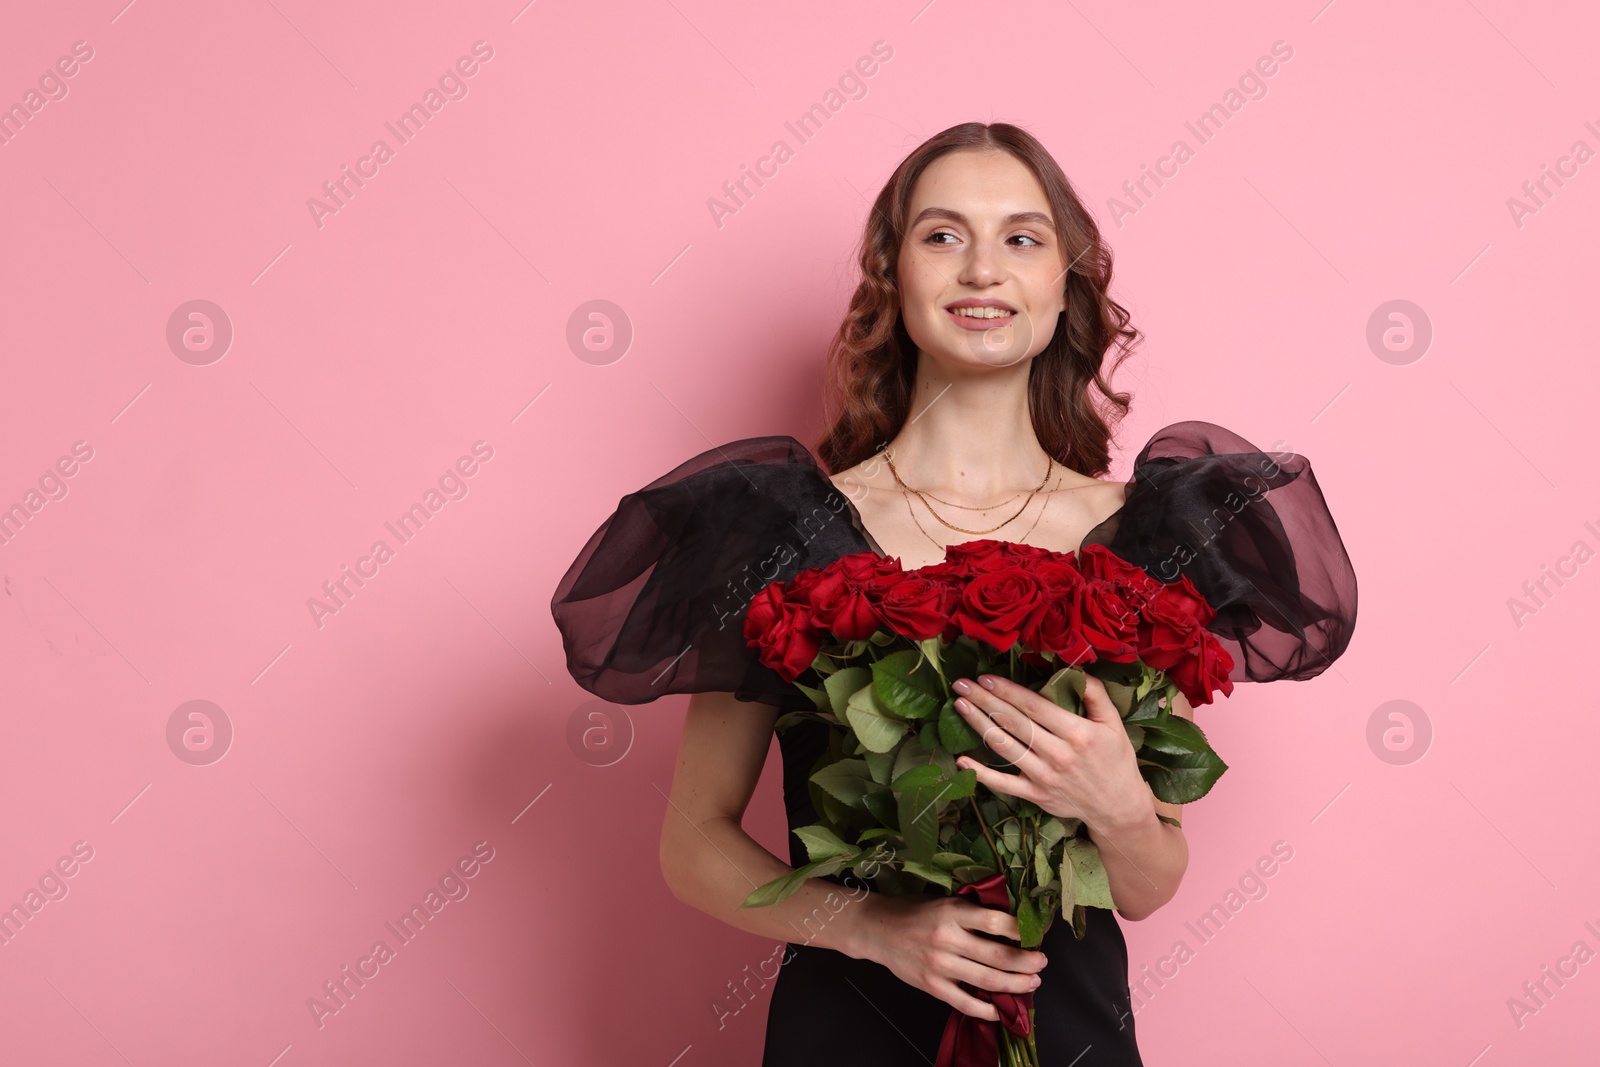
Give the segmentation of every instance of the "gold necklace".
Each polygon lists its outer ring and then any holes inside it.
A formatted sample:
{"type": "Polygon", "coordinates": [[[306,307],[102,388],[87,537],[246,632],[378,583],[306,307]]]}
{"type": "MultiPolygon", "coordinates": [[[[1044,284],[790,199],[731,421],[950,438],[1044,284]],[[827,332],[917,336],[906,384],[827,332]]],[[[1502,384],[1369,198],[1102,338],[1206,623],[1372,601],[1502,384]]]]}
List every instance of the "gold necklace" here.
{"type": "MultiPolygon", "coordinates": [[[[948,546],[940,543],[927,532],[915,515],[910,503],[910,495],[902,489],[902,494],[908,509],[908,513],[919,530],[940,550],[945,550],[948,546]]],[[[1044,503],[1034,521],[1029,528],[1016,543],[1021,544],[1026,542],[1026,538],[1030,535],[1040,520],[1052,497],[1047,495],[1044,503]]],[[[1061,479],[1058,475],[1056,483],[1052,488],[1052,493],[1059,489],[1061,479]]]]}
{"type": "MultiPolygon", "coordinates": [[[[962,505],[944,500],[931,493],[912,490],[941,503],[964,510],[983,511],[989,511],[1004,506],[1021,495],[1020,490],[1011,497],[992,505],[979,507],[962,505]]],[[[884,453],[884,457],[895,477],[896,483],[906,489],[893,466],[891,451],[886,449],[884,453]]]]}
{"type": "MultiPolygon", "coordinates": [[[[1039,486],[1028,494],[1028,498],[1016,512],[996,526],[988,529],[972,530],[957,526],[944,519],[927,501],[930,495],[908,486],[900,478],[892,460],[890,452],[886,449],[885,458],[896,484],[901,488],[903,495],[908,492],[916,494],[936,519],[949,528],[964,533],[980,535],[994,532],[1011,522],[1022,513],[1048,481],[1053,470],[1054,458],[1047,453],[1047,472],[1039,486]]],[[[990,510],[1001,505],[994,505],[989,508],[972,508],[969,510],[990,510]]],[[[909,496],[906,502],[909,508],[909,496]]]]}

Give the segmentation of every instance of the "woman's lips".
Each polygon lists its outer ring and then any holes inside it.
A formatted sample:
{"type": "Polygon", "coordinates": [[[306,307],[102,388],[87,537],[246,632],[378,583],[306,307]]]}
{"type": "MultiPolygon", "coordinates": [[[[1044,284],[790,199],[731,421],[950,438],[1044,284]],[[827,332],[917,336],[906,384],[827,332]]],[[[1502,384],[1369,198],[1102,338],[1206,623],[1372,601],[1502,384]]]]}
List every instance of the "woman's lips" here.
{"type": "Polygon", "coordinates": [[[972,331],[983,332],[1010,325],[1016,320],[1018,314],[1012,313],[998,317],[980,318],[957,314],[954,310],[946,309],[946,315],[950,318],[961,328],[972,331]]]}

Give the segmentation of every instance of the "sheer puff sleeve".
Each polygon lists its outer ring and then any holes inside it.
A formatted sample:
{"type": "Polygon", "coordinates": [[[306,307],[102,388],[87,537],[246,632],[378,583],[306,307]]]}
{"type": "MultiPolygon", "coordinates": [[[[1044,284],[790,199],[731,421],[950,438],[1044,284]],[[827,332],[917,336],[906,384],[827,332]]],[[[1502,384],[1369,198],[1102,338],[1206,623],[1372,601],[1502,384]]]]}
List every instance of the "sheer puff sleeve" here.
{"type": "Polygon", "coordinates": [[[807,697],[759,660],[742,635],[745,611],[761,587],[850,553],[870,550],[853,508],[798,439],[779,435],[737,440],[703,452],[620,501],[614,513],[593,533],[557,585],[550,608],[562,638],[568,671],[585,690],[611,703],[640,704],[671,694],[715,691],[793,711],[814,708],[807,697]]]}
{"type": "Polygon", "coordinates": [[[1353,567],[1307,458],[1292,452],[1263,452],[1232,431],[1205,421],[1186,421],[1159,430],[1137,456],[1123,507],[1091,532],[1085,543],[1100,543],[1167,583],[1185,574],[1218,613],[1209,627],[1233,658],[1232,681],[1307,680],[1319,674],[1347,649],[1356,619],[1357,589],[1353,567]]]}

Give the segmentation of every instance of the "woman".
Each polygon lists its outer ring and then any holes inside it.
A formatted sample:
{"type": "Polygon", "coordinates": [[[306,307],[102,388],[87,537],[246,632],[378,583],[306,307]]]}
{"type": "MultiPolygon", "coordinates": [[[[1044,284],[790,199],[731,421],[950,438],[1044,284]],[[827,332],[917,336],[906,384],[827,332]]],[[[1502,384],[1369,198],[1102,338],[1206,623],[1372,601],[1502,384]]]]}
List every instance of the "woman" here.
{"type": "MultiPolygon", "coordinates": [[[[1033,992],[1040,1062],[1057,1066],[1138,1065],[1125,946],[1116,916],[1092,907],[1084,939],[1056,920],[1038,951],[1020,949],[1016,918],[931,887],[926,897],[888,897],[852,877],[812,878],[780,905],[736,910],[751,890],[807,861],[793,834],[786,865],[741,828],[780,711],[812,707],[745,647],[740,620],[759,588],[852,552],[873,551],[913,568],[942,560],[946,546],[985,537],[1066,552],[1101,543],[1167,582],[1186,573],[1219,612],[1211,627],[1234,658],[1237,680],[1310,679],[1343,651],[1355,619],[1355,578],[1308,463],[1292,453],[1267,454],[1218,426],[1194,421],[1164,428],[1139,453],[1132,482],[1106,481],[1111,425],[1130,404],[1108,386],[1107,352],[1124,359],[1139,335],[1108,293],[1112,257],[1060,168],[1031,135],[1011,125],[966,123],[937,134],[904,160],[873,204],[859,258],[862,278],[830,352],[830,422],[815,456],[791,436],[748,438],[705,451],[622,501],[561,579],[552,605],[574,677],[591,692],[621,704],[692,692],[661,842],[661,870],[677,898],[746,931],[787,943],[771,995],[763,1065],[934,1063],[953,1011],[994,1021],[997,1009],[977,991],[1033,992]]],[[[966,720],[1020,769],[1020,780],[964,758],[984,783],[1085,821],[1101,853],[1118,915],[1134,921],[1149,916],[1176,893],[1189,858],[1178,807],[1155,801],[1102,685],[1091,677],[1087,716],[1057,735],[1032,717],[1045,698],[1001,678],[991,691],[984,678],[957,684],[966,720]]],[[[808,776],[827,746],[827,725],[809,721],[780,732],[789,827],[816,822],[808,776]]]]}

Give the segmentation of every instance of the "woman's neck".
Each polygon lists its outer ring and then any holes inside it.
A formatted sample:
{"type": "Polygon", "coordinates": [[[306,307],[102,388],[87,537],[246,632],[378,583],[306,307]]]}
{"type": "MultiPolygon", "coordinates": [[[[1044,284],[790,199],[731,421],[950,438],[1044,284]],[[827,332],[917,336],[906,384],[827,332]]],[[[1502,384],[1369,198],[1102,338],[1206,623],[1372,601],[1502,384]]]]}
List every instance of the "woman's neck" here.
{"type": "Polygon", "coordinates": [[[1028,403],[1028,362],[1006,370],[985,369],[983,373],[954,379],[938,373],[919,372],[909,416],[890,446],[896,470],[907,486],[963,502],[984,503],[1017,491],[1035,489],[1044,477],[1050,460],[1034,434],[1028,403]]]}

